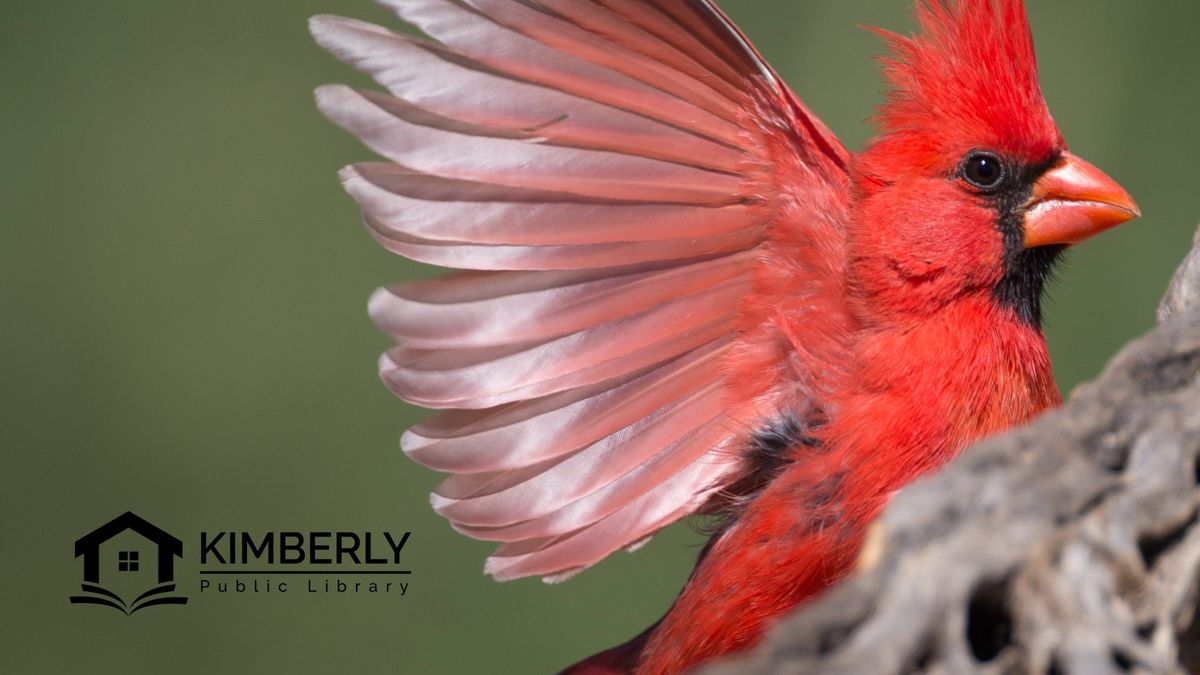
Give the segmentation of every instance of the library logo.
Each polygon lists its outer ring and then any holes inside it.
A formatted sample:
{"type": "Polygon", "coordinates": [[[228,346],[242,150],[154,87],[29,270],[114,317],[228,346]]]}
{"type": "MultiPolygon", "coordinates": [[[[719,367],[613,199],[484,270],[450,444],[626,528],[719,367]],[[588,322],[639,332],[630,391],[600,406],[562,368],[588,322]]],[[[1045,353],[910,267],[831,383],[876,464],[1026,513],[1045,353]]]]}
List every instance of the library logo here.
{"type": "MultiPolygon", "coordinates": [[[[412,571],[404,564],[412,532],[387,530],[279,530],[251,531],[230,529],[198,532],[195,573],[184,576],[197,578],[193,596],[198,602],[225,597],[261,595],[264,599],[302,597],[312,594],[330,594],[345,597],[388,596],[398,598],[407,597],[412,571]]],[[[183,557],[183,541],[131,512],[126,512],[75,540],[75,556],[82,559],[83,573],[82,593],[69,596],[70,603],[108,606],[128,615],[154,605],[187,605],[190,599],[177,592],[176,567],[183,557]]]]}
{"type": "Polygon", "coordinates": [[[175,558],[182,558],[183,544],[180,540],[133,513],[127,511],[75,541],[75,558],[83,558],[83,594],[70,596],[71,604],[91,604],[111,607],[129,615],[148,607],[160,605],[185,605],[188,599],[175,593],[174,572],[175,558]]]}

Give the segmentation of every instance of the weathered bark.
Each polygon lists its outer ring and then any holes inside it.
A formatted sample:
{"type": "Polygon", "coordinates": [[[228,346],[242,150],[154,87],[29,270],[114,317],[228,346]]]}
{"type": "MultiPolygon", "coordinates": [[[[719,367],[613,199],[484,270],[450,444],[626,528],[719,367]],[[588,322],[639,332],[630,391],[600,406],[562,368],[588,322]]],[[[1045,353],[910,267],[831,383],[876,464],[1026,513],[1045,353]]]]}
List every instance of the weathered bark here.
{"type": "Polygon", "coordinates": [[[943,471],[900,492],[876,525],[855,576],[783,622],[755,653],[705,670],[711,675],[762,673],[1017,673],[1079,675],[1114,673],[1200,673],[1200,244],[1182,265],[1160,307],[1158,328],[1124,348],[1095,381],[1078,389],[1064,408],[1012,433],[977,444],[943,471]]]}

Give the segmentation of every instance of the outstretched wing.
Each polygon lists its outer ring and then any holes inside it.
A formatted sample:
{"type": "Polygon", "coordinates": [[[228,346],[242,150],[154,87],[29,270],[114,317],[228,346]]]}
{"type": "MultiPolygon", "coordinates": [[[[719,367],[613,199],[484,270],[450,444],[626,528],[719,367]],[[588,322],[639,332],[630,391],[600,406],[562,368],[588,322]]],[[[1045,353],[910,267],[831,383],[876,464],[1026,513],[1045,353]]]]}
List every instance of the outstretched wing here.
{"type": "Polygon", "coordinates": [[[502,542],[485,566],[498,580],[538,574],[561,579],[695,511],[748,470],[742,458],[746,433],[786,399],[804,396],[805,368],[792,363],[794,332],[771,327],[788,285],[814,276],[813,296],[840,256],[846,150],[782,85],[724,15],[707,0],[383,0],[383,4],[433,39],[416,39],[351,19],[317,16],[310,25],[317,42],[388,89],[388,95],[329,85],[316,92],[320,110],[388,160],[344,168],[343,185],[362,207],[371,233],[388,249],[417,261],[469,271],[380,289],[370,300],[370,315],[400,343],[381,358],[381,377],[400,398],[425,407],[448,409],[403,434],[402,447],[417,463],[453,474],[432,495],[433,507],[465,535],[502,542]]]}

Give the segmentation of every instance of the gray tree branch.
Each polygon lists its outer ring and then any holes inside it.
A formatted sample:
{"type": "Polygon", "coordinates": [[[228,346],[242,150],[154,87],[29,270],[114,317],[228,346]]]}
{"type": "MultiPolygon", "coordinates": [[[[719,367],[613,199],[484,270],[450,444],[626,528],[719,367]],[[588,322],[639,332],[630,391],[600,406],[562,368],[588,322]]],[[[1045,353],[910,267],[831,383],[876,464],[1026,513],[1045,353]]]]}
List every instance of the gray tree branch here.
{"type": "Polygon", "coordinates": [[[1095,675],[1110,673],[1200,673],[1200,268],[1200,242],[1177,272],[1159,309],[1159,327],[1123,348],[1096,380],[1078,389],[1065,407],[1007,435],[977,443],[943,471],[900,492],[875,526],[853,577],[781,623],[754,653],[706,669],[708,675],[747,675],[752,673],[891,674],[907,673],[1095,675]]]}

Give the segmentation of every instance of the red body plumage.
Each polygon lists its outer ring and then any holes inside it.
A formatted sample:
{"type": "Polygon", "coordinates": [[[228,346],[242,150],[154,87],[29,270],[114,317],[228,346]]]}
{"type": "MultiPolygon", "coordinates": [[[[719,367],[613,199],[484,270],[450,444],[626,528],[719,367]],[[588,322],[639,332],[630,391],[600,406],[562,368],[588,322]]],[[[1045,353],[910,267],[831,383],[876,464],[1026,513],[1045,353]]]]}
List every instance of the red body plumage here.
{"type": "Polygon", "coordinates": [[[1137,215],[1133,201],[1110,178],[1068,152],[1039,91],[1032,41],[1021,0],[918,1],[918,37],[882,33],[894,55],[883,62],[892,90],[877,119],[881,134],[861,153],[851,154],[779,80],[727,18],[707,0],[388,0],[384,3],[438,41],[422,42],[350,20],[318,17],[312,27],[318,41],[389,88],[390,96],[332,87],[317,92],[321,109],[393,163],[352,166],[342,176],[376,237],[393,251],[418,260],[477,271],[381,290],[371,301],[372,316],[402,343],[381,360],[382,377],[402,399],[450,410],[405,433],[403,448],[415,461],[454,474],[433,494],[434,507],[465,535],[502,542],[485,569],[500,580],[534,574],[561,580],[691,512],[722,514],[722,520],[684,590],[661,621],[639,637],[570,669],[572,673],[672,673],[755,643],[777,616],[828,587],[852,570],[869,524],[898,488],[945,463],[970,442],[1033,417],[1060,402],[1039,324],[1041,287],[1061,248],[1137,215]]]}

